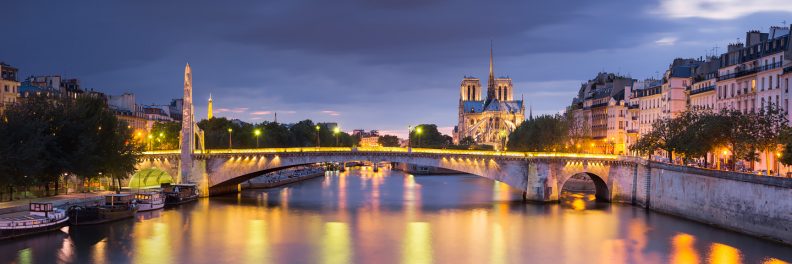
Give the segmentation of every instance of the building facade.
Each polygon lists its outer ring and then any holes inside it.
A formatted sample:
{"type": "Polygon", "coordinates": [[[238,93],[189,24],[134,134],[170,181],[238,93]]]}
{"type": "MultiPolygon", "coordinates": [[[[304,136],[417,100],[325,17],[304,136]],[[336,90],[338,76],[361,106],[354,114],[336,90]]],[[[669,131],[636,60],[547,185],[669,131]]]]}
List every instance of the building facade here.
{"type": "Polygon", "coordinates": [[[612,73],[602,72],[592,79],[581,85],[577,97],[575,97],[569,110],[573,112],[575,127],[582,127],[581,131],[575,131],[585,135],[575,135],[589,137],[589,142],[580,146],[575,146],[579,151],[599,153],[625,154],[627,150],[628,135],[626,130],[628,125],[629,106],[624,93],[631,90],[636,80],[612,73]]]}
{"type": "Polygon", "coordinates": [[[454,140],[456,144],[464,138],[470,137],[478,144],[490,145],[498,149],[503,149],[510,133],[525,120],[525,108],[522,100],[514,100],[512,79],[507,77],[495,78],[493,67],[492,49],[490,54],[489,77],[487,83],[486,97],[482,98],[482,87],[479,79],[472,77],[464,77],[460,85],[460,94],[458,110],[458,123],[454,130],[454,140]]]}
{"type": "Polygon", "coordinates": [[[4,63],[0,63],[0,113],[2,113],[5,109],[11,105],[16,103],[19,94],[18,91],[20,84],[17,79],[18,69],[4,63]]]}

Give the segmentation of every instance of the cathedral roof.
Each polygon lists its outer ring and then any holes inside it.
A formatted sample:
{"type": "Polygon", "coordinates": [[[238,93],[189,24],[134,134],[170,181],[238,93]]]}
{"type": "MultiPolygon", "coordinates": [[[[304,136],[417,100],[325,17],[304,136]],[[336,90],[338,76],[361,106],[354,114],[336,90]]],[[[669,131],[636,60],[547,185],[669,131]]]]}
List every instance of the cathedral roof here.
{"type": "Polygon", "coordinates": [[[497,100],[493,100],[485,106],[485,101],[463,101],[464,112],[467,113],[498,112],[518,112],[522,111],[524,107],[522,100],[503,101],[497,100]]]}

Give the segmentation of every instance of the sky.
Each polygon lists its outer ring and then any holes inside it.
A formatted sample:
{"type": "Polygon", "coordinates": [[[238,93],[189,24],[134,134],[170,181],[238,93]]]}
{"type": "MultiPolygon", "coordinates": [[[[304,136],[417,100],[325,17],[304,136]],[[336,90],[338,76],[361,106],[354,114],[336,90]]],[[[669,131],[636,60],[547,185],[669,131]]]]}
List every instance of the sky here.
{"type": "Polygon", "coordinates": [[[343,130],[376,129],[388,134],[405,135],[408,125],[434,123],[448,134],[457,122],[459,86],[463,76],[478,76],[486,87],[490,42],[494,43],[495,75],[513,78],[515,98],[523,97],[535,115],[561,112],[569,104],[582,83],[602,71],[614,72],[640,79],[660,75],[674,58],[705,56],[725,51],[726,45],[744,38],[746,32],[792,23],[792,0],[655,0],[651,1],[573,0],[541,1],[406,0],[260,1],[141,1],[12,1],[3,4],[3,34],[0,38],[0,60],[20,69],[20,79],[31,75],[55,75],[80,79],[82,86],[114,95],[132,91],[140,104],[168,104],[172,98],[181,98],[184,64],[192,66],[196,118],[206,118],[206,100],[213,95],[215,115],[255,122],[273,120],[276,111],[279,122],[288,123],[306,119],[323,122],[338,122],[343,130]]]}

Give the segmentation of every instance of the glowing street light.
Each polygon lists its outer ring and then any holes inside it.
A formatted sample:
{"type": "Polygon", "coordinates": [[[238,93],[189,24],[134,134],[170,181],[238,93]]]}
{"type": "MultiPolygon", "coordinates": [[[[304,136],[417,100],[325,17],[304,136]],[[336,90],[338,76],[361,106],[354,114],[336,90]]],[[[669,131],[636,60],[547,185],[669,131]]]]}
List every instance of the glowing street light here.
{"type": "Polygon", "coordinates": [[[340,128],[337,126],[336,126],[333,131],[334,134],[336,138],[336,146],[339,146],[339,138],[340,128]]]}
{"type": "Polygon", "coordinates": [[[423,127],[419,126],[417,127],[416,128],[416,133],[418,137],[419,141],[418,143],[418,147],[420,147],[422,142],[421,137],[422,132],[422,128],[423,127]]]}
{"type": "Polygon", "coordinates": [[[316,125],[315,128],[316,132],[317,148],[321,147],[320,142],[319,134],[320,130],[320,126],[318,125],[316,125]]]}
{"type": "Polygon", "coordinates": [[[259,137],[261,134],[261,129],[255,129],[254,132],[254,134],[256,138],[256,148],[259,148],[259,137]]]}
{"type": "Polygon", "coordinates": [[[227,131],[228,131],[229,139],[229,143],[228,148],[231,149],[232,149],[232,130],[233,132],[232,128],[228,128],[227,131]]]}
{"type": "Polygon", "coordinates": [[[408,125],[408,146],[407,144],[408,149],[408,153],[411,153],[411,139],[410,135],[412,131],[412,126],[410,125],[408,125]]]}
{"type": "Polygon", "coordinates": [[[149,147],[149,151],[153,150],[152,141],[153,137],[150,133],[147,137],[148,139],[149,147]]]}
{"type": "Polygon", "coordinates": [[[501,130],[499,133],[499,135],[501,139],[501,151],[505,151],[506,148],[505,143],[507,134],[506,136],[506,130],[501,130]]]}

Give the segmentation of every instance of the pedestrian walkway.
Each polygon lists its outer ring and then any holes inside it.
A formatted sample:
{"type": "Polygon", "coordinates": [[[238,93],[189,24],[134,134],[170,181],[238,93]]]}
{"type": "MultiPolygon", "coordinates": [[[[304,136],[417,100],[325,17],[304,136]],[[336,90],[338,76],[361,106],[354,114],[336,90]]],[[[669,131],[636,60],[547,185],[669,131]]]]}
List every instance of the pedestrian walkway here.
{"type": "Polygon", "coordinates": [[[113,193],[109,191],[100,191],[102,192],[82,193],[63,194],[55,196],[27,199],[13,200],[15,201],[0,202],[0,214],[5,214],[28,210],[28,206],[30,202],[45,203],[53,203],[54,206],[59,206],[101,200],[104,195],[113,193]]]}

